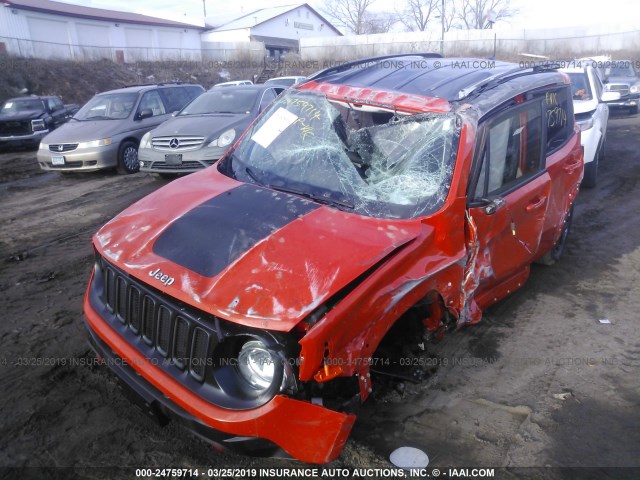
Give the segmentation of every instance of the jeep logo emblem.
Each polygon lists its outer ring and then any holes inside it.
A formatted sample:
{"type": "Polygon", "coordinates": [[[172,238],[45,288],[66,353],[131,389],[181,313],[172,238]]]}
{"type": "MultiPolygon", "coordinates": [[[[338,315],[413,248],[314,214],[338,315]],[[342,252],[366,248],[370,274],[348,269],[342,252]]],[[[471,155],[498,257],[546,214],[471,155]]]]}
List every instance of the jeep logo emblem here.
{"type": "Polygon", "coordinates": [[[174,278],[162,273],[160,269],[156,269],[155,271],[149,271],[149,276],[153,277],[153,278],[158,280],[164,284],[165,286],[169,286],[173,284],[175,280],[175,278],[174,278]]]}

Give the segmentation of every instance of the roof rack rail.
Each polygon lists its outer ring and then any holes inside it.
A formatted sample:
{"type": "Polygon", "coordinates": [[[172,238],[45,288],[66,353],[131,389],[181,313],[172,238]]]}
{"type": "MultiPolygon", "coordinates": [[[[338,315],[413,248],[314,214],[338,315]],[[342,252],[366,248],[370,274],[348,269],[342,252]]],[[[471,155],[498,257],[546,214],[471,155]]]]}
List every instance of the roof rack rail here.
{"type": "Polygon", "coordinates": [[[382,61],[391,59],[412,56],[417,56],[425,58],[443,58],[443,56],[437,53],[404,53],[402,54],[394,54],[374,57],[370,57],[349,62],[322,70],[308,77],[308,80],[314,80],[323,76],[344,71],[359,65],[378,61],[382,61]]]}
{"type": "Polygon", "coordinates": [[[477,94],[482,92],[508,80],[518,77],[540,73],[554,71],[562,67],[558,62],[547,62],[547,63],[530,67],[517,67],[505,72],[487,78],[481,81],[476,84],[461,90],[457,100],[459,100],[467,98],[473,94],[477,94]]]}
{"type": "Polygon", "coordinates": [[[517,67],[507,71],[488,77],[472,85],[461,90],[458,95],[458,99],[466,98],[473,93],[478,93],[494,86],[521,72],[523,72],[528,69],[517,67]]]}
{"type": "Polygon", "coordinates": [[[562,68],[563,66],[560,62],[556,61],[549,61],[533,66],[532,70],[536,73],[540,72],[556,70],[562,68]]]}

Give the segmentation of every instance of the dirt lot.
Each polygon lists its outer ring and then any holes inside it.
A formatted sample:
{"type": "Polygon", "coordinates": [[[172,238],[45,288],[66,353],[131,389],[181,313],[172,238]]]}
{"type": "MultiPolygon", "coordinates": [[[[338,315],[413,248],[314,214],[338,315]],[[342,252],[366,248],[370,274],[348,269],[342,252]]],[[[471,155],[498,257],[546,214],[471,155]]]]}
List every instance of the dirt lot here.
{"type": "MultiPolygon", "coordinates": [[[[534,266],[530,281],[519,291],[490,310],[480,324],[460,330],[437,345],[428,345],[433,374],[422,384],[389,384],[365,404],[344,454],[332,467],[386,467],[389,453],[398,446],[409,445],[423,449],[431,459],[430,467],[640,467],[640,338],[638,328],[640,305],[640,166],[640,116],[619,115],[611,119],[607,153],[597,188],[579,193],[573,230],[565,257],[554,267],[534,266]]],[[[255,459],[220,453],[173,425],[161,428],[132,408],[106,367],[69,365],[73,361],[91,359],[82,322],[81,301],[91,268],[90,236],[115,213],[165,183],[145,175],[119,176],[111,172],[61,175],[41,172],[35,164],[35,151],[0,154],[0,301],[5,312],[0,327],[0,467],[72,467],[77,470],[57,470],[65,477],[114,478],[113,471],[94,467],[125,467],[117,477],[135,477],[135,467],[300,467],[295,461],[255,459]],[[36,359],[49,364],[30,365],[36,359]]],[[[7,478],[51,478],[53,473],[35,469],[19,473],[0,469],[7,478]]],[[[559,470],[539,470],[535,476],[564,478],[559,470]]],[[[633,472],[621,469],[610,478],[631,478],[633,472]]],[[[529,471],[508,470],[502,473],[513,479],[529,471]]]]}

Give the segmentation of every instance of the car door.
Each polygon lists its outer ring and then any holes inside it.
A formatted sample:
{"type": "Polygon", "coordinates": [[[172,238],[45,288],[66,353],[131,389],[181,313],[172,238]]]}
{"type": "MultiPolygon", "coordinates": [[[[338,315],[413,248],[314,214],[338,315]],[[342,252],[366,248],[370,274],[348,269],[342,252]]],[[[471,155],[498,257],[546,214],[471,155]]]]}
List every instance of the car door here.
{"type": "Polygon", "coordinates": [[[468,220],[467,231],[472,245],[470,255],[472,263],[469,267],[475,281],[477,295],[520,273],[532,262],[537,253],[544,225],[551,185],[550,177],[544,167],[543,144],[543,109],[541,100],[536,99],[525,103],[513,106],[487,120],[480,128],[482,135],[474,164],[474,178],[468,191],[468,220]]]}
{"type": "Polygon", "coordinates": [[[51,97],[46,100],[48,110],[51,117],[52,128],[57,128],[62,122],[61,116],[63,113],[59,106],[55,101],[55,98],[51,97]]]}
{"type": "Polygon", "coordinates": [[[150,90],[143,94],[137,109],[135,116],[137,135],[140,138],[147,132],[159,125],[170,117],[170,113],[164,104],[158,90],[150,90]],[[151,116],[147,116],[150,110],[151,116]]]}
{"type": "Polygon", "coordinates": [[[605,138],[609,115],[609,110],[608,105],[601,100],[604,87],[599,77],[593,68],[588,68],[588,74],[592,88],[594,97],[598,102],[596,109],[596,117],[603,137],[605,138]]]}

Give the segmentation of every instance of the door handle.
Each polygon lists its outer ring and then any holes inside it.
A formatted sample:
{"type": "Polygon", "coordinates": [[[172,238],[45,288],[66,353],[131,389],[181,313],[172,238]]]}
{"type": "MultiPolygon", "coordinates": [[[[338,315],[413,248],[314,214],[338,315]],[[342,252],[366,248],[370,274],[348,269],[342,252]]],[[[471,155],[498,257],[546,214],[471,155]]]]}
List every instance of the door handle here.
{"type": "Polygon", "coordinates": [[[574,172],[580,165],[579,159],[575,161],[565,163],[562,168],[564,172],[569,173],[569,174],[574,172]]]}
{"type": "Polygon", "coordinates": [[[531,212],[543,206],[546,202],[547,197],[538,197],[540,198],[534,199],[525,207],[526,212],[531,212]]]}

